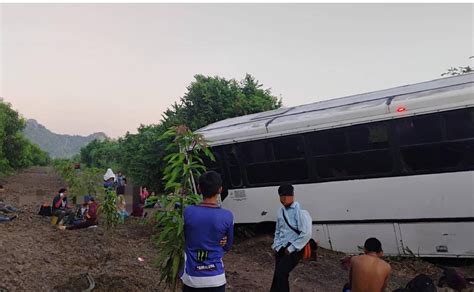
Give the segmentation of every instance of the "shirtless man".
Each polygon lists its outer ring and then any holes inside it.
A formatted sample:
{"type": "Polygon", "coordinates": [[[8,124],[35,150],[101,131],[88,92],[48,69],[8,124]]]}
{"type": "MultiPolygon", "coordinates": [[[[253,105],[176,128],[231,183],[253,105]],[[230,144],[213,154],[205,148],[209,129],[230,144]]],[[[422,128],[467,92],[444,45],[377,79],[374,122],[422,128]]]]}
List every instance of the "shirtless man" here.
{"type": "Polygon", "coordinates": [[[383,252],[381,242],[375,238],[368,238],[364,245],[364,255],[357,256],[351,258],[350,280],[351,292],[379,292],[384,291],[387,286],[389,277],[391,272],[390,264],[379,258],[383,256],[383,252]]]}

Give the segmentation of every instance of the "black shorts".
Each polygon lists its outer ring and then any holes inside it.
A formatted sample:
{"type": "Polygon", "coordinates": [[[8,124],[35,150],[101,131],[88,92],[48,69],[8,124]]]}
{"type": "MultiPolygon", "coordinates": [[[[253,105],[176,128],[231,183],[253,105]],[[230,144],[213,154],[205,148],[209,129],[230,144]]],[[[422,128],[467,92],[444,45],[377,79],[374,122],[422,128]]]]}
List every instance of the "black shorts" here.
{"type": "Polygon", "coordinates": [[[191,292],[195,291],[198,292],[224,292],[225,290],[225,285],[224,285],[217,287],[198,288],[196,288],[190,287],[184,284],[183,285],[183,292],[191,292]]]}
{"type": "Polygon", "coordinates": [[[122,195],[125,194],[125,186],[118,186],[116,190],[116,194],[118,195],[122,195]]]}

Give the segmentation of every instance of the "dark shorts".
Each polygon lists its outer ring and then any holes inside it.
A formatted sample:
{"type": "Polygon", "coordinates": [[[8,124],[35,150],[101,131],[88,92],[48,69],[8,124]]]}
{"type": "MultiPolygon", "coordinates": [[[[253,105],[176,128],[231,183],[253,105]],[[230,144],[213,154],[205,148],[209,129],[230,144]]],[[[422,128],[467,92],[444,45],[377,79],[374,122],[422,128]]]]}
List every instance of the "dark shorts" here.
{"type": "Polygon", "coordinates": [[[118,195],[122,195],[125,194],[125,186],[118,186],[116,190],[116,194],[118,195]]]}
{"type": "Polygon", "coordinates": [[[199,288],[194,288],[183,284],[183,292],[194,292],[192,291],[201,292],[224,292],[225,290],[225,285],[224,285],[217,287],[199,288]]]}

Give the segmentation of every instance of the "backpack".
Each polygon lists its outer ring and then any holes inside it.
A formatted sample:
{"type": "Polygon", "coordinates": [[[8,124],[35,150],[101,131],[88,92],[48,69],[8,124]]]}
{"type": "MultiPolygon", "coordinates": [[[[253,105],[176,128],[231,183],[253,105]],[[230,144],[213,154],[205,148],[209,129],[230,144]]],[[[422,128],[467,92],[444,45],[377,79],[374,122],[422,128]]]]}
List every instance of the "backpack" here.
{"type": "Polygon", "coordinates": [[[39,210],[38,215],[45,216],[52,216],[52,210],[51,206],[47,205],[42,205],[39,210]]]}
{"type": "Polygon", "coordinates": [[[411,292],[435,292],[438,290],[437,289],[432,279],[428,276],[424,274],[419,274],[407,284],[406,289],[411,292]]]}

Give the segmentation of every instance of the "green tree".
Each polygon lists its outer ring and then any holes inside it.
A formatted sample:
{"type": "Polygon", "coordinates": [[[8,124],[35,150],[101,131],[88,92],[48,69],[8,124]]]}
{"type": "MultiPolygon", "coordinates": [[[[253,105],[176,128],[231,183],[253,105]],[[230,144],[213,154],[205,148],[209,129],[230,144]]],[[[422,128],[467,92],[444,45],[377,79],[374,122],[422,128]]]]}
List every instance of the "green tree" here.
{"type": "Polygon", "coordinates": [[[158,126],[154,125],[146,126],[142,125],[138,130],[138,134],[133,134],[127,133],[124,138],[119,139],[120,147],[120,152],[119,163],[121,167],[128,176],[132,178],[135,184],[146,186],[151,189],[158,191],[163,189],[162,184],[162,171],[166,163],[163,159],[165,155],[165,149],[168,141],[161,141],[159,138],[163,135],[166,130],[162,125],[158,126]]]}
{"type": "Polygon", "coordinates": [[[245,78],[240,82],[234,79],[229,80],[219,77],[212,77],[200,75],[195,75],[195,81],[187,88],[187,92],[181,99],[179,104],[174,104],[171,109],[165,112],[163,122],[165,126],[174,126],[180,124],[186,124],[194,131],[211,123],[230,118],[265,111],[276,109],[281,106],[281,100],[271,94],[270,89],[262,89],[263,85],[258,82],[253,76],[246,74],[245,78]]]}
{"type": "Polygon", "coordinates": [[[120,169],[137,184],[147,186],[156,191],[161,191],[165,188],[162,183],[163,171],[165,166],[164,157],[177,149],[164,150],[171,140],[160,140],[159,137],[165,133],[170,127],[185,124],[193,131],[217,121],[238,116],[276,109],[281,106],[281,100],[271,94],[270,89],[266,89],[252,76],[247,74],[243,80],[227,79],[215,76],[215,77],[196,75],[194,81],[188,86],[187,91],[181,99],[173,104],[163,113],[161,122],[156,125],[140,125],[137,134],[128,133],[117,141],[92,142],[86,147],[81,150],[81,161],[89,166],[102,167],[115,167],[120,169]]]}
{"type": "Polygon", "coordinates": [[[22,131],[25,125],[24,119],[20,116],[18,112],[12,109],[10,104],[2,102],[0,102],[0,174],[6,174],[11,172],[16,169],[28,167],[32,165],[44,165],[49,163],[49,156],[38,147],[23,136],[22,131]]]}
{"type": "MultiPolygon", "coordinates": [[[[441,74],[441,76],[456,76],[464,74],[473,72],[474,70],[474,68],[468,65],[469,66],[465,66],[453,67],[449,68],[445,73],[441,74]]],[[[470,59],[474,58],[474,56],[470,56],[469,59],[470,59]]]]}
{"type": "Polygon", "coordinates": [[[80,150],[80,161],[88,167],[103,168],[113,168],[113,169],[118,167],[118,161],[120,154],[119,144],[118,141],[108,139],[102,141],[94,140],[88,144],[80,150]]]}
{"type": "Polygon", "coordinates": [[[166,149],[177,151],[171,153],[165,157],[167,164],[164,170],[165,189],[173,193],[161,198],[161,204],[166,207],[166,211],[157,213],[156,217],[160,233],[154,238],[158,249],[158,257],[157,262],[161,272],[160,281],[164,281],[168,286],[176,290],[178,282],[178,275],[179,269],[184,265],[184,225],[183,210],[187,205],[196,204],[201,200],[201,197],[195,193],[193,178],[198,176],[206,170],[203,161],[200,157],[204,155],[214,160],[214,158],[202,136],[194,133],[185,126],[181,125],[176,127],[171,128],[163,134],[160,140],[165,141],[171,140],[166,149]],[[175,208],[175,203],[180,203],[181,207],[175,208]]]}

